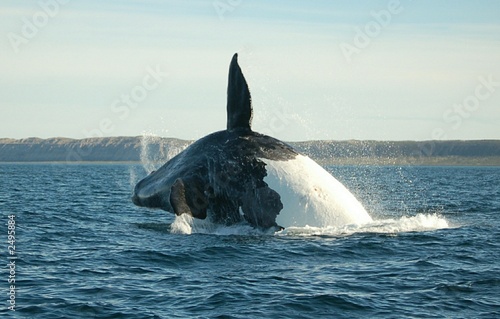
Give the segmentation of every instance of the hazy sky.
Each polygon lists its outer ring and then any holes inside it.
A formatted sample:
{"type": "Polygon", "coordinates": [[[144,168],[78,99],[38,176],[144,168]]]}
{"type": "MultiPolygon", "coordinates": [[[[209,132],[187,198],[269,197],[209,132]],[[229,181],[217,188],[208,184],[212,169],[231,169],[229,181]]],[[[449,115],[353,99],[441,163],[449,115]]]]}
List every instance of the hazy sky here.
{"type": "Polygon", "coordinates": [[[193,1],[125,0],[120,1],[42,0],[36,1],[2,0],[0,6],[0,138],[51,137],[131,136],[147,134],[194,139],[225,128],[227,75],[230,59],[235,52],[239,52],[241,65],[250,87],[254,106],[254,129],[288,141],[323,139],[425,140],[432,139],[500,139],[500,1],[331,1],[197,0],[193,1]]]}

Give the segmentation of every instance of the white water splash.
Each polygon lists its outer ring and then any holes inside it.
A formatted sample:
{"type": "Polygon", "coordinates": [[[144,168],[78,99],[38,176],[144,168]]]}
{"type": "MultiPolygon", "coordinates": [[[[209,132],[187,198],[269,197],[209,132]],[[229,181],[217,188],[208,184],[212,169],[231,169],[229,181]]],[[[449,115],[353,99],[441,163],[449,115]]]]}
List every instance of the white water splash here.
{"type": "Polygon", "coordinates": [[[172,223],[170,232],[176,234],[202,234],[225,235],[274,235],[274,229],[266,230],[260,230],[253,227],[249,224],[244,222],[237,224],[228,226],[214,223],[208,219],[202,220],[194,218],[186,214],[180,216],[176,216],[174,222],[172,223]]]}
{"type": "Polygon", "coordinates": [[[442,229],[453,228],[443,216],[436,214],[418,214],[414,216],[404,216],[398,219],[387,219],[375,220],[362,225],[358,224],[353,224],[338,226],[314,227],[309,225],[288,227],[281,231],[276,232],[272,229],[266,230],[259,230],[246,223],[241,223],[229,226],[212,223],[210,220],[199,220],[185,214],[177,216],[171,226],[170,232],[176,234],[201,234],[224,235],[238,235],[249,236],[270,235],[299,237],[322,236],[330,236],[335,237],[344,236],[348,236],[359,233],[399,234],[398,233],[432,231],[442,229]]]}
{"type": "Polygon", "coordinates": [[[184,150],[184,149],[191,144],[188,142],[180,144],[175,144],[159,136],[149,133],[144,133],[141,139],[141,154],[140,156],[142,165],[148,174],[155,170],[175,156],[184,150]]]}
{"type": "Polygon", "coordinates": [[[161,138],[152,134],[144,133],[141,139],[141,152],[140,156],[141,162],[144,168],[148,174],[157,169],[160,165],[159,161],[166,156],[163,151],[163,147],[159,147],[152,150],[152,144],[157,145],[161,142],[161,138]]]}
{"type": "Polygon", "coordinates": [[[131,190],[133,190],[139,179],[136,169],[133,167],[129,167],[129,186],[131,190]]]}
{"type": "Polygon", "coordinates": [[[418,214],[410,217],[404,216],[398,219],[387,219],[377,220],[361,225],[353,225],[355,224],[341,226],[315,227],[308,226],[300,227],[290,227],[278,233],[278,235],[303,236],[342,236],[351,235],[357,233],[373,233],[394,234],[408,232],[417,232],[430,231],[442,229],[451,228],[450,224],[444,217],[437,214],[418,214]]]}

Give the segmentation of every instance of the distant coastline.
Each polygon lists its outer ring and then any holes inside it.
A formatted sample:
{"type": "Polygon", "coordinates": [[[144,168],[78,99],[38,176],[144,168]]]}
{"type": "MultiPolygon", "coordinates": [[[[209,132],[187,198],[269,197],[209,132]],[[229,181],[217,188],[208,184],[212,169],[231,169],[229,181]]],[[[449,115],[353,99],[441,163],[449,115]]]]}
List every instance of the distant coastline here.
{"type": "MultiPolygon", "coordinates": [[[[288,143],[303,153],[324,165],[452,165],[475,166],[500,166],[500,140],[444,141],[363,141],[359,140],[339,141],[321,141],[292,142],[288,143]]],[[[192,142],[173,138],[148,137],[111,137],[80,139],[58,138],[41,139],[37,138],[15,139],[0,138],[0,162],[22,162],[26,163],[47,162],[69,163],[86,162],[94,163],[103,162],[121,162],[138,163],[145,157],[153,161],[162,162],[188,145],[192,142]]]]}

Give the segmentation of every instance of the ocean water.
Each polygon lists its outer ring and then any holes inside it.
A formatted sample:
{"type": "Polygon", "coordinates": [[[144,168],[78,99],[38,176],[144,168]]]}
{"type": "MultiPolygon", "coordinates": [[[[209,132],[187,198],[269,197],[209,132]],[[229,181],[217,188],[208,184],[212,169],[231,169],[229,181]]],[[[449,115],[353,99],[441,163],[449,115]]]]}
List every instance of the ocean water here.
{"type": "Polygon", "coordinates": [[[375,220],[367,225],[317,228],[307,226],[290,228],[278,233],[263,233],[244,225],[225,227],[213,225],[192,225],[188,218],[176,218],[165,212],[135,207],[130,200],[133,185],[146,173],[141,165],[0,164],[0,212],[3,237],[1,277],[2,304],[0,314],[2,318],[369,318],[500,318],[500,167],[379,167],[373,166],[327,167],[329,171],[353,192],[375,220]],[[15,226],[15,250],[7,243],[9,224],[15,226]],[[8,283],[13,270],[15,282],[8,283]],[[15,311],[8,309],[13,299],[15,311]],[[8,267],[13,260],[16,267],[8,267]]]}

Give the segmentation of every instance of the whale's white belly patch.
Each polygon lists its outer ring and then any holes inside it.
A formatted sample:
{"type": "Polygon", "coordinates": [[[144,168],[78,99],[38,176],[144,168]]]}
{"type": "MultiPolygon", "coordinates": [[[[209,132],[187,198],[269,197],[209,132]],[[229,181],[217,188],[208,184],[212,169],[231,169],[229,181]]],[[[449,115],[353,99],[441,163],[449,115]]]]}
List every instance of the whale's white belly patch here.
{"type": "Polygon", "coordinates": [[[283,207],[276,220],[277,224],[284,227],[297,226],[306,226],[323,227],[365,223],[373,221],[362,205],[347,188],[319,165],[307,156],[299,155],[294,159],[286,161],[276,161],[260,158],[266,164],[267,176],[263,179],[271,188],[280,194],[283,207]]]}

